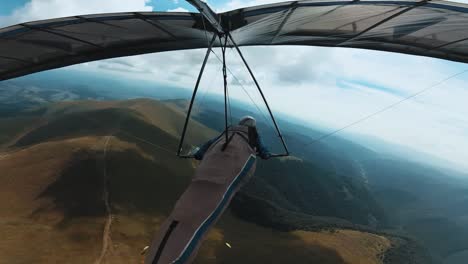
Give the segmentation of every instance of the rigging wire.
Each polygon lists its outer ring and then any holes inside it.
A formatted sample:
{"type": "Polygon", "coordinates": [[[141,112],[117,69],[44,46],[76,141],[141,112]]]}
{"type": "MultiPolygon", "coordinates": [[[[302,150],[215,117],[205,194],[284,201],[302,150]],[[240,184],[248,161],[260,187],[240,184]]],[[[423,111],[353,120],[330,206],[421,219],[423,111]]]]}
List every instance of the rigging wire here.
{"type": "MultiPolygon", "coordinates": [[[[220,42],[220,44],[223,54],[223,59],[220,58],[213,49],[209,49],[215,56],[223,65],[223,70],[225,66],[229,72],[240,86],[255,106],[264,119],[266,123],[270,128],[274,130],[273,126],[271,125],[269,121],[266,117],[264,113],[255,102],[245,88],[240,81],[231,70],[230,68],[226,66],[224,62],[225,58],[225,52],[226,44],[223,51],[223,45],[221,41],[221,38],[219,38],[220,42]]],[[[204,16],[202,15],[201,17],[204,30],[205,38],[207,42],[208,47],[209,46],[209,42],[207,34],[207,30],[204,16]]],[[[231,101],[229,95],[227,99],[229,103],[230,118],[230,122],[232,126],[232,114],[231,101]]],[[[232,47],[230,50],[231,54],[232,52],[232,47]]],[[[221,17],[220,19],[218,22],[221,22],[221,17]]],[[[226,41],[228,41],[227,36],[226,37],[226,41]]],[[[240,59],[236,57],[238,61],[240,59]]],[[[205,97],[207,91],[204,96],[205,97]]],[[[226,78],[225,75],[224,78],[226,78]]]]}
{"type": "Polygon", "coordinates": [[[229,90],[228,89],[226,90],[227,94],[227,100],[229,112],[230,119],[230,123],[231,127],[233,125],[232,112],[231,103],[231,99],[229,94],[229,90]]]}
{"type": "MultiPolygon", "coordinates": [[[[212,48],[210,50],[218,59],[223,65],[223,76],[226,83],[227,74],[225,74],[225,70],[226,66],[225,61],[225,52],[226,44],[224,47],[224,51],[223,49],[223,45],[220,37],[219,39],[221,48],[223,50],[223,54],[224,61],[221,61],[221,60],[212,48]]],[[[227,102],[229,106],[229,110],[230,122],[231,126],[233,124],[232,119],[232,111],[229,94],[228,90],[226,87],[227,98],[227,102]]],[[[209,46],[209,41],[208,39],[206,26],[205,21],[205,19],[203,15],[201,16],[202,20],[202,25],[203,23],[205,37],[208,44],[209,46]]],[[[208,92],[208,89],[203,96],[203,100],[205,97],[208,92]]],[[[226,40],[227,42],[227,38],[226,36],[226,40]]],[[[199,106],[198,110],[200,108],[199,106]]]]}
{"type": "Polygon", "coordinates": [[[122,133],[128,136],[138,140],[142,142],[150,145],[154,147],[164,151],[170,154],[173,154],[173,151],[170,150],[147,140],[136,136],[127,132],[127,131],[120,129],[116,132],[118,133],[122,133]]]}
{"type": "MultiPolygon", "coordinates": [[[[244,86],[237,77],[231,70],[227,65],[227,69],[228,71],[233,77],[236,81],[241,87],[244,92],[249,98],[250,100],[254,105],[262,116],[268,126],[273,130],[275,130],[266,117],[264,113],[255,102],[244,86]]],[[[212,49],[212,52],[219,61],[222,62],[222,60],[212,49]]]]}
{"type": "MultiPolygon", "coordinates": [[[[226,58],[225,57],[225,53],[227,45],[226,46],[228,39],[226,35],[225,43],[224,46],[219,36],[219,40],[223,56],[223,59],[220,58],[216,52],[212,48],[210,50],[215,56],[223,65],[223,76],[225,84],[225,90],[227,103],[229,111],[229,116],[231,127],[233,125],[232,112],[231,99],[229,95],[229,91],[227,88],[227,74],[226,69],[227,69],[244,91],[248,96],[257,109],[261,114],[265,120],[268,125],[272,128],[271,124],[269,124],[268,120],[260,109],[255,103],[254,101],[243,86],[239,80],[225,63],[226,58]]],[[[209,41],[208,39],[206,25],[204,16],[201,16],[204,30],[205,38],[209,46],[209,41]]],[[[208,89],[204,94],[202,98],[204,100],[208,92],[208,89]]],[[[200,109],[201,105],[197,108],[200,109]]],[[[225,111],[228,111],[226,108],[225,111]]],[[[232,54],[232,48],[231,51],[232,54]]],[[[227,119],[226,122],[227,124],[227,119]]]]}
{"type": "MultiPolygon", "coordinates": [[[[226,89],[227,97],[227,102],[229,111],[230,123],[231,127],[233,125],[232,112],[231,101],[230,92],[229,94],[229,89],[226,89]]],[[[226,71],[225,81],[227,82],[227,73],[226,71]]],[[[224,52],[226,52],[226,50],[227,46],[225,44],[224,52]]],[[[224,64],[226,67],[227,69],[227,66],[228,65],[224,64]]],[[[226,39],[227,41],[227,36],[226,39]]],[[[226,58],[225,59],[226,61],[226,58]]]]}
{"type": "MultiPolygon", "coordinates": [[[[238,78],[232,73],[237,82],[238,83],[249,98],[251,101],[255,106],[262,116],[266,123],[269,127],[271,129],[275,132],[276,136],[279,137],[279,135],[276,130],[270,122],[271,120],[266,117],[266,115],[263,110],[261,110],[259,106],[258,106],[250,95],[247,90],[242,84],[238,78]]],[[[239,57],[234,55],[234,56],[241,65],[242,63],[242,61],[240,61],[239,57]]],[[[231,52],[232,54],[233,50],[231,47],[231,52]]]]}
{"type": "MultiPolygon", "coordinates": [[[[203,93],[203,94],[198,104],[197,111],[200,111],[200,109],[203,103],[209,92],[213,87],[213,85],[210,85],[203,93]]],[[[207,34],[207,30],[204,16],[203,15],[201,16],[202,24],[204,29],[204,33],[207,44],[209,47],[209,40],[207,34]]],[[[222,61],[211,47],[210,51],[217,57],[218,57],[218,59],[222,64],[222,61]]],[[[209,83],[210,84],[212,84],[216,76],[214,73],[209,83]]],[[[222,43],[220,41],[221,45],[222,47],[222,43]]],[[[232,117],[231,119],[231,124],[232,122],[232,117]]],[[[219,70],[222,70],[222,66],[221,69],[219,70]]]]}
{"type": "MultiPolygon", "coordinates": [[[[205,100],[205,99],[211,90],[214,86],[215,85],[209,85],[207,89],[204,90],[202,96],[199,100],[199,102],[197,108],[197,112],[199,112],[205,100]]],[[[213,84],[213,82],[217,74],[213,74],[209,82],[209,84],[213,84]]],[[[220,67],[219,70],[222,70],[220,67]]],[[[218,72],[218,70],[215,71],[218,72]]]]}
{"type": "MultiPolygon", "coordinates": [[[[210,43],[207,35],[207,31],[205,21],[205,19],[203,15],[201,15],[201,18],[204,30],[204,33],[208,48],[210,45],[210,43]]],[[[205,98],[208,93],[208,92],[212,87],[213,86],[209,86],[209,87],[204,93],[202,96],[201,100],[200,98],[199,104],[197,108],[198,112],[200,110],[202,103],[203,102],[205,98]]],[[[214,74],[209,83],[212,84],[215,77],[215,75],[214,74]]],[[[210,51],[214,53],[212,48],[210,48],[210,51]]]]}
{"type": "MultiPolygon", "coordinates": [[[[389,110],[397,106],[402,103],[415,97],[449,80],[467,72],[468,72],[468,69],[462,71],[452,75],[434,84],[408,96],[402,99],[375,112],[365,116],[349,124],[342,127],[331,132],[321,136],[302,146],[308,146],[329,137],[338,133],[346,129],[356,125],[369,119],[379,114],[389,110]]],[[[223,58],[223,73],[225,83],[226,81],[226,67],[230,73],[246,94],[270,127],[271,129],[271,125],[268,121],[263,112],[258,106],[247,91],[240,81],[235,75],[225,64],[225,60],[226,42],[223,49],[222,46],[223,58]]],[[[230,104],[230,100],[228,97],[231,121],[232,126],[232,110],[230,104]]],[[[221,60],[217,54],[211,48],[211,51],[220,62],[221,60]]],[[[205,36],[207,40],[206,29],[203,17],[202,19],[205,30],[205,36]]],[[[226,88],[225,93],[228,93],[226,88]]]]}
{"type": "MultiPolygon", "coordinates": [[[[232,126],[233,122],[232,121],[232,115],[231,100],[230,96],[229,89],[226,89],[226,95],[227,105],[227,109],[230,122],[229,120],[229,126],[232,126]]],[[[227,74],[226,77],[227,79],[227,74]]]]}
{"type": "MultiPolygon", "coordinates": [[[[126,117],[121,117],[118,122],[119,124],[116,131],[113,133],[116,134],[121,133],[138,140],[142,142],[146,143],[154,147],[164,151],[170,154],[173,154],[173,151],[154,143],[137,136],[134,135],[122,129],[121,124],[125,118],[126,117]]],[[[98,127],[103,127],[101,122],[92,118],[84,118],[94,124],[98,127]]]]}
{"type": "Polygon", "coordinates": [[[346,129],[358,124],[371,118],[381,113],[389,110],[404,102],[417,96],[451,79],[468,72],[468,69],[463,70],[450,76],[434,84],[408,96],[402,99],[375,112],[365,116],[349,124],[317,138],[303,145],[305,147],[315,143],[336,134],[346,129]]]}
{"type": "MultiPolygon", "coordinates": [[[[205,38],[207,42],[208,48],[209,46],[209,40],[207,34],[207,30],[205,22],[205,19],[203,15],[201,15],[202,23],[203,25],[205,38]]],[[[202,103],[212,86],[210,86],[204,93],[199,103],[199,107],[197,108],[199,111],[202,103]]],[[[209,83],[212,84],[215,77],[215,75],[214,74],[209,83]]],[[[215,54],[213,50],[214,49],[210,49],[210,51],[214,54],[215,54]]]]}
{"type": "Polygon", "coordinates": [[[203,75],[204,70],[210,54],[211,49],[217,35],[213,35],[213,37],[206,52],[200,71],[198,75],[197,79],[190,101],[187,114],[184,123],[181,136],[179,142],[179,144],[177,150],[176,155],[180,157],[185,157],[185,155],[181,155],[186,134],[188,124],[190,120],[191,113],[196,96],[199,86],[201,80],[203,75]]]}
{"type": "MultiPolygon", "coordinates": [[[[225,108],[226,114],[228,113],[229,113],[230,119],[230,124],[232,127],[232,111],[230,101],[229,91],[227,83],[227,73],[226,56],[226,52],[228,39],[226,35],[224,45],[221,41],[221,36],[219,39],[222,51],[223,60],[222,65],[223,63],[223,78],[225,91],[225,102],[227,107],[225,108]]],[[[226,130],[228,126],[227,124],[227,120],[226,121],[226,130]]],[[[227,119],[227,115],[226,115],[226,119],[227,119]]]]}
{"type": "MultiPolygon", "coordinates": [[[[221,45],[222,49],[223,63],[222,61],[223,67],[223,73],[224,93],[224,105],[225,125],[225,130],[224,128],[225,133],[224,133],[226,138],[225,141],[223,149],[226,147],[229,142],[228,137],[228,121],[227,114],[228,116],[227,103],[227,89],[228,91],[227,83],[227,79],[226,60],[225,54],[227,42],[227,37],[225,37],[225,40],[224,45],[221,45]]],[[[221,36],[219,36],[219,39],[221,43],[221,36]]]]}
{"type": "Polygon", "coordinates": [[[204,27],[204,33],[207,43],[207,47],[210,47],[209,39],[208,39],[206,26],[204,17],[205,16],[201,15],[203,27],[204,27]]]}

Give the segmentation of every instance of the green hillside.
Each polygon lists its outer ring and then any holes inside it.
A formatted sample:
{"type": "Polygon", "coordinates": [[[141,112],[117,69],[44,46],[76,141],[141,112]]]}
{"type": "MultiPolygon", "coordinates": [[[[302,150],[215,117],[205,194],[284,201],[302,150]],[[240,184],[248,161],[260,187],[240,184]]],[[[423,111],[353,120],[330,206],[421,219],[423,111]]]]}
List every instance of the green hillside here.
{"type": "MultiPolygon", "coordinates": [[[[29,263],[78,263],[99,261],[103,263],[134,263],[141,260],[140,250],[149,244],[153,235],[189,182],[197,164],[189,160],[179,159],[174,155],[184,116],[179,106],[156,101],[135,99],[127,101],[80,101],[50,104],[31,115],[31,120],[5,134],[5,148],[0,157],[0,226],[8,238],[0,243],[1,258],[10,262],[29,263]],[[110,215],[106,205],[106,200],[110,205],[110,215]],[[109,225],[109,233],[102,232],[109,225]]],[[[402,253],[408,246],[403,246],[392,236],[374,232],[372,228],[385,222],[385,215],[364,184],[354,177],[321,168],[304,160],[290,158],[259,161],[257,172],[253,179],[235,198],[228,212],[211,232],[208,239],[202,246],[197,263],[306,263],[381,263],[387,252],[393,256],[391,263],[402,263],[402,259],[413,261],[415,253],[402,253]],[[225,242],[232,244],[232,248],[226,247],[225,242]]],[[[203,142],[216,134],[213,130],[193,120],[188,142],[203,142]]]]}
{"type": "MultiPolygon", "coordinates": [[[[256,175],[251,181],[239,194],[232,204],[241,217],[246,203],[261,204],[267,202],[273,205],[277,210],[285,210],[308,216],[317,216],[343,219],[351,223],[363,225],[376,225],[385,222],[385,216],[383,211],[376,202],[365,186],[357,184],[349,177],[322,170],[305,161],[289,159],[280,160],[276,159],[259,163],[256,175]],[[260,202],[253,202],[256,198],[260,202]]],[[[258,205],[258,208],[250,206],[250,210],[258,213],[248,218],[259,223],[267,224],[277,220],[270,214],[275,212],[262,212],[266,207],[258,205]]],[[[301,220],[291,218],[283,220],[283,225],[291,225],[288,229],[296,229],[294,222],[301,220]]],[[[309,220],[311,226],[315,224],[309,220]]]]}
{"type": "Polygon", "coordinates": [[[426,247],[435,260],[439,263],[452,254],[467,249],[468,241],[468,229],[466,225],[467,207],[468,181],[462,178],[457,178],[430,166],[406,161],[390,159],[365,161],[365,166],[368,173],[370,187],[374,196],[386,211],[392,226],[398,232],[406,234],[417,240],[422,246],[426,247]]]}

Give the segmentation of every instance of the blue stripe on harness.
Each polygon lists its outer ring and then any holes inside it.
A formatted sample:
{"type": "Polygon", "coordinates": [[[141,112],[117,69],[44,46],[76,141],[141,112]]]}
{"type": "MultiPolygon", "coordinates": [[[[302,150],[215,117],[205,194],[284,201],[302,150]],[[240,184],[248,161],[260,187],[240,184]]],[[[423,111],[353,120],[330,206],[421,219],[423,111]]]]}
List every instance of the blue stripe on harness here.
{"type": "Polygon", "coordinates": [[[216,208],[212,213],[203,223],[197,230],[180,256],[172,263],[175,264],[182,264],[186,262],[191,255],[199,241],[203,235],[209,228],[217,218],[222,212],[229,199],[233,194],[234,190],[238,187],[242,180],[247,174],[253,166],[255,160],[255,156],[251,155],[241,171],[228,188],[223,197],[221,201],[216,208]]]}

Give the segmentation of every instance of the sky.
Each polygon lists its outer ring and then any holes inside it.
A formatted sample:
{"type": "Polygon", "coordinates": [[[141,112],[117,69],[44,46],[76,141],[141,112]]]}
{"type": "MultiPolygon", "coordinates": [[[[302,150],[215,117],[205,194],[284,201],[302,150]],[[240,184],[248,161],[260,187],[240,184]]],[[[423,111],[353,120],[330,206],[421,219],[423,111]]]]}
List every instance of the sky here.
{"type": "MultiPolygon", "coordinates": [[[[271,106],[275,111],[282,112],[308,123],[323,126],[331,130],[343,127],[417,92],[438,83],[448,77],[468,69],[468,64],[459,63],[424,57],[366,50],[343,48],[297,47],[246,47],[242,49],[267,97],[271,106]]],[[[396,144],[409,147],[456,163],[468,170],[466,159],[468,153],[468,72],[446,81],[422,94],[395,107],[347,129],[344,133],[355,133],[374,136],[396,144]]],[[[183,0],[0,0],[0,27],[22,22],[65,16],[97,13],[135,11],[196,11],[183,0]]],[[[193,86],[206,50],[193,50],[152,54],[114,59],[71,66],[71,70],[93,71],[120,78],[141,79],[188,88],[193,86]]],[[[220,64],[213,56],[209,61],[202,83],[202,93],[220,93],[222,88],[220,64]]],[[[228,51],[228,67],[257,102],[261,102],[247,71],[233,51],[228,51]]],[[[237,8],[279,1],[269,0],[209,0],[209,4],[217,11],[225,11],[237,8]]],[[[231,96],[243,99],[247,98],[237,80],[231,76],[229,80],[231,96]]]]}

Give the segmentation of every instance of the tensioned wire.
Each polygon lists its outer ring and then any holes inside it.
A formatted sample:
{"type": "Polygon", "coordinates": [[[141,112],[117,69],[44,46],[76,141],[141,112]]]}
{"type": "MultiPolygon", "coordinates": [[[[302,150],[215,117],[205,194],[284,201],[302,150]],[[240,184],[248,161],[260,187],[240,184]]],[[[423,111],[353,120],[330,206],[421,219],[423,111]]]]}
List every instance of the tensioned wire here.
{"type": "MultiPolygon", "coordinates": [[[[381,113],[388,111],[404,102],[420,95],[438,86],[447,81],[465,73],[468,72],[468,69],[466,69],[449,76],[440,81],[406,97],[377,111],[367,115],[361,118],[342,127],[332,131],[313,140],[303,145],[305,147],[313,144],[336,134],[344,130],[354,126],[363,122],[381,113]]],[[[267,123],[271,128],[271,125],[268,120],[258,106],[251,97],[242,84],[230,69],[226,66],[228,70],[236,81],[242,88],[252,102],[256,107],[258,111],[262,114],[263,118],[267,121],[267,123]]],[[[215,52],[211,49],[212,53],[218,58],[218,60],[222,61],[215,52]]],[[[203,16],[202,15],[203,24],[205,28],[205,37],[207,38],[205,25],[203,16]]]]}
{"type": "Polygon", "coordinates": [[[431,89],[436,87],[447,81],[465,73],[468,72],[468,69],[466,69],[451,75],[444,79],[440,81],[406,97],[377,111],[363,117],[342,127],[331,132],[321,136],[303,145],[304,147],[315,143],[336,134],[346,129],[356,125],[369,119],[379,114],[389,110],[395,107],[404,102],[424,93],[431,89]]]}
{"type": "MultiPolygon", "coordinates": [[[[273,130],[275,130],[271,124],[270,123],[268,117],[267,119],[264,113],[255,102],[244,86],[242,84],[240,81],[230,68],[226,65],[226,69],[241,87],[244,92],[257,109],[262,116],[268,126],[273,130]]],[[[203,26],[204,28],[205,38],[207,42],[208,47],[210,46],[206,28],[205,20],[203,16],[203,14],[201,17],[203,26]]],[[[215,56],[218,60],[219,62],[223,63],[222,59],[216,53],[213,49],[209,49],[215,56]]],[[[231,123],[232,125],[232,112],[231,112],[231,123]]],[[[231,105],[230,107],[230,111],[232,111],[231,107],[231,105]]],[[[230,48],[231,52],[232,54],[232,48],[231,50],[230,48]]]]}
{"type": "MultiPolygon", "coordinates": [[[[255,102],[252,97],[244,86],[233,72],[227,65],[226,67],[228,71],[236,81],[253,104],[259,112],[263,118],[265,120],[267,125],[273,130],[275,130],[269,121],[269,120],[265,115],[264,113],[260,108],[255,102]]],[[[221,63],[222,61],[220,57],[212,50],[213,53],[217,58],[221,63]]]]}

